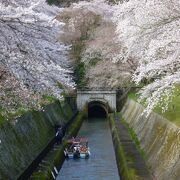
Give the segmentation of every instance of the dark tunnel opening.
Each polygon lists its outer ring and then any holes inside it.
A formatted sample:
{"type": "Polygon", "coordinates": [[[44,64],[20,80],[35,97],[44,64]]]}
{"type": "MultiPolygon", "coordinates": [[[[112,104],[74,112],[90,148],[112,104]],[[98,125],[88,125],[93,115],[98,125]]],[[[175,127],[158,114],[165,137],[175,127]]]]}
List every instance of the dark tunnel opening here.
{"type": "Polygon", "coordinates": [[[91,105],[93,106],[88,106],[88,117],[91,118],[106,118],[107,117],[107,113],[105,109],[99,105],[91,105]]]}

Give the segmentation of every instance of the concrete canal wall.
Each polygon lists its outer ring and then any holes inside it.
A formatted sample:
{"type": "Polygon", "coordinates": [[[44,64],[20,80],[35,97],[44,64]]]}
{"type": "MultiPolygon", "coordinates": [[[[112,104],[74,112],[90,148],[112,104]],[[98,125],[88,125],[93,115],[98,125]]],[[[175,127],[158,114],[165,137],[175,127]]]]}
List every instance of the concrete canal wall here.
{"type": "Polygon", "coordinates": [[[73,111],[70,105],[67,103],[54,102],[56,103],[49,105],[45,107],[43,111],[35,111],[29,112],[25,114],[21,117],[16,119],[15,121],[11,121],[4,123],[0,125],[0,179],[17,179],[20,175],[31,163],[46,146],[51,140],[55,136],[55,132],[54,125],[60,124],[67,123],[69,119],[73,116],[73,111]]]}
{"type": "Polygon", "coordinates": [[[151,169],[154,175],[155,179],[160,180],[178,180],[180,176],[180,128],[170,122],[154,112],[147,118],[141,115],[144,109],[144,107],[138,103],[132,100],[128,99],[125,104],[121,112],[123,117],[129,124],[129,126],[133,128],[137,135],[140,141],[141,146],[144,150],[147,156],[147,162],[151,169]]]}
{"type": "Polygon", "coordinates": [[[127,128],[122,120],[122,118],[119,114],[115,113],[109,116],[109,120],[111,129],[113,142],[116,155],[116,160],[119,172],[120,178],[124,180],[152,180],[153,178],[145,162],[140,153],[129,132],[128,128],[127,128]]]}
{"type": "Polygon", "coordinates": [[[45,164],[43,166],[43,162],[39,165],[38,169],[34,172],[30,178],[30,179],[37,180],[41,179],[48,180],[54,179],[58,174],[57,172],[59,172],[63,164],[65,158],[64,155],[64,150],[67,145],[67,139],[71,137],[76,137],[77,134],[85,118],[85,116],[84,112],[81,112],[77,114],[77,115],[73,120],[73,121],[68,128],[66,132],[66,134],[63,140],[62,144],[59,145],[55,151],[50,154],[47,155],[45,160],[45,164]]]}

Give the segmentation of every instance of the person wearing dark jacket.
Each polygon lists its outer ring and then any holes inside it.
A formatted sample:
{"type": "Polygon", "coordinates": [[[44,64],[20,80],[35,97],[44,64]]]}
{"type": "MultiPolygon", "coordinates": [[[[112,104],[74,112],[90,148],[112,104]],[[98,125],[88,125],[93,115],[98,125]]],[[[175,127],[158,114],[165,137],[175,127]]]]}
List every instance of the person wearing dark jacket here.
{"type": "Polygon", "coordinates": [[[59,144],[62,142],[63,134],[63,130],[61,125],[57,130],[56,133],[55,137],[56,135],[56,143],[59,144]]]}

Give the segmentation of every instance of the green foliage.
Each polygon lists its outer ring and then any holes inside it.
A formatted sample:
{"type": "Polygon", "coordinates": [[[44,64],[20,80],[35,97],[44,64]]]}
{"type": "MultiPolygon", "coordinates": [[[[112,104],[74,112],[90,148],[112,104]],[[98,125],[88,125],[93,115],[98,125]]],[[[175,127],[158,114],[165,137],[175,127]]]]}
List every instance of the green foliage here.
{"type": "Polygon", "coordinates": [[[14,118],[18,117],[22,115],[28,111],[31,110],[26,107],[19,106],[16,110],[7,111],[7,110],[0,108],[0,124],[8,120],[10,120],[14,118]]]}
{"type": "Polygon", "coordinates": [[[128,167],[128,162],[131,161],[132,161],[126,154],[120,141],[117,128],[116,129],[116,124],[112,113],[109,118],[112,133],[113,143],[114,141],[114,146],[116,154],[116,159],[119,171],[122,179],[131,180],[136,180],[137,178],[136,172],[135,169],[131,168],[128,167]]]}
{"type": "MultiPolygon", "coordinates": [[[[160,105],[158,105],[158,106],[154,108],[154,112],[158,113],[159,114],[170,121],[178,126],[180,126],[180,86],[176,86],[176,88],[175,88],[172,100],[172,102],[169,102],[169,106],[167,111],[163,112],[162,113],[162,109],[160,105]]],[[[128,95],[129,98],[135,100],[137,103],[139,96],[139,95],[134,92],[130,92],[128,95]]],[[[145,100],[140,103],[145,107],[146,107],[146,105],[145,100]]],[[[165,104],[165,102],[162,103],[165,104]]]]}
{"type": "Polygon", "coordinates": [[[95,57],[93,58],[89,61],[90,66],[96,66],[96,65],[98,62],[99,61],[102,59],[98,57],[95,57]]]}
{"type": "MultiPolygon", "coordinates": [[[[0,124],[3,123],[8,120],[9,121],[10,119],[10,121],[16,118],[21,116],[26,113],[33,110],[34,109],[24,106],[23,106],[19,104],[15,109],[7,111],[7,110],[0,108],[0,124]]],[[[52,96],[44,95],[42,101],[41,100],[41,105],[47,105],[45,104],[55,103],[53,102],[57,101],[57,98],[56,98],[52,96]]]]}
{"type": "Polygon", "coordinates": [[[119,1],[120,3],[120,0],[107,0],[108,2],[114,4],[118,4],[119,1]]]}
{"type": "MultiPolygon", "coordinates": [[[[22,104],[18,104],[13,110],[9,110],[9,111],[6,110],[1,107],[0,108],[0,124],[4,122],[4,121],[11,120],[14,118],[19,117],[27,112],[32,110],[33,109],[25,106],[20,105],[22,104]]],[[[48,104],[53,103],[58,100],[56,97],[48,95],[44,95],[42,96],[41,105],[45,105],[48,104]]]]}
{"type": "Polygon", "coordinates": [[[74,42],[73,47],[72,45],[71,53],[74,59],[75,59],[74,70],[75,83],[76,83],[78,88],[81,88],[85,86],[86,84],[85,76],[86,72],[85,66],[84,62],[81,62],[81,55],[84,49],[84,42],[81,40],[77,40],[79,41],[74,42]]]}
{"type": "Polygon", "coordinates": [[[173,95],[172,102],[169,102],[168,110],[164,112],[162,112],[161,106],[159,106],[155,107],[154,111],[162,116],[172,122],[178,126],[180,126],[180,86],[176,86],[175,90],[173,95]]]}
{"type": "Polygon", "coordinates": [[[5,121],[5,117],[0,113],[0,124],[4,122],[5,121]]]}
{"type": "MultiPolygon", "coordinates": [[[[85,48],[85,46],[88,39],[89,41],[90,36],[94,30],[99,24],[100,20],[100,16],[95,14],[90,17],[90,18],[88,17],[84,19],[83,23],[78,24],[78,30],[80,31],[81,35],[80,37],[76,38],[76,40],[72,40],[72,44],[71,53],[72,59],[74,59],[74,79],[77,86],[77,88],[82,88],[86,86],[87,85],[86,78],[86,67],[84,62],[82,62],[82,54],[85,48]]],[[[99,59],[97,58],[93,58],[90,63],[93,67],[96,64],[99,59]]],[[[69,2],[68,0],[67,2],[69,2]]]]}
{"type": "Polygon", "coordinates": [[[58,100],[55,96],[49,95],[44,95],[42,96],[43,100],[42,98],[43,102],[42,100],[42,106],[43,104],[52,103],[58,100]]]}
{"type": "Polygon", "coordinates": [[[6,119],[4,113],[5,115],[5,111],[1,106],[0,109],[0,124],[4,122],[5,120],[6,119]]]}
{"type": "Polygon", "coordinates": [[[81,88],[86,86],[85,73],[86,75],[85,64],[82,62],[78,62],[75,67],[74,70],[75,81],[77,85],[78,88],[81,88]]]}
{"type": "Polygon", "coordinates": [[[80,61],[81,59],[81,55],[84,49],[84,42],[80,40],[76,41],[75,41],[72,46],[71,52],[73,57],[75,60],[76,61],[80,61]]]}
{"type": "Polygon", "coordinates": [[[46,0],[46,2],[50,5],[54,5],[52,4],[57,5],[59,5],[64,4],[68,6],[73,2],[74,4],[74,2],[78,2],[80,0],[46,0]]]}
{"type": "Polygon", "coordinates": [[[59,1],[57,0],[46,0],[46,2],[50,5],[54,5],[52,4],[58,5],[59,3],[59,1]]]}
{"type": "Polygon", "coordinates": [[[134,100],[137,101],[139,97],[139,95],[135,92],[129,92],[128,95],[129,98],[134,100]]]}
{"type": "MultiPolygon", "coordinates": [[[[86,40],[88,40],[90,36],[90,35],[95,28],[96,27],[99,25],[100,17],[101,16],[95,16],[93,22],[90,22],[86,24],[83,24],[81,28],[80,26],[81,36],[81,37],[75,41],[72,42],[73,45],[72,46],[71,52],[72,56],[75,61],[74,70],[75,83],[76,83],[78,88],[82,88],[86,86],[87,84],[85,74],[86,76],[86,70],[85,63],[81,61],[83,50],[84,52],[85,44],[86,40]]],[[[99,59],[100,58],[96,57],[90,60],[90,65],[95,66],[99,59]]]]}
{"type": "Polygon", "coordinates": [[[143,149],[141,148],[139,140],[134,130],[132,129],[134,128],[130,128],[128,123],[122,118],[121,117],[121,122],[125,125],[128,130],[129,135],[130,135],[133,142],[135,143],[136,147],[140,153],[143,158],[146,159],[145,153],[143,149]]]}
{"type": "Polygon", "coordinates": [[[16,111],[12,111],[8,113],[8,118],[11,119],[15,117],[16,117],[20,116],[24,114],[28,111],[30,110],[30,109],[23,107],[19,107],[16,111]]]}
{"type": "Polygon", "coordinates": [[[64,89],[64,85],[60,82],[57,82],[57,86],[61,89],[64,89]]]}

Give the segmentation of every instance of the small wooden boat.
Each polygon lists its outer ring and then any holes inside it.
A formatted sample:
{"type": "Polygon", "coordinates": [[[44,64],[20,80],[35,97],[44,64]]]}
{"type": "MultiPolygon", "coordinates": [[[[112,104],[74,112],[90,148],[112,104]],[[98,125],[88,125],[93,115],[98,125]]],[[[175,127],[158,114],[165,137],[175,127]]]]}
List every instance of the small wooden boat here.
{"type": "Polygon", "coordinates": [[[90,155],[90,151],[88,146],[88,142],[87,138],[79,137],[77,138],[72,138],[68,140],[68,146],[69,147],[65,148],[64,153],[65,157],[70,158],[88,158],[90,155]]]}

